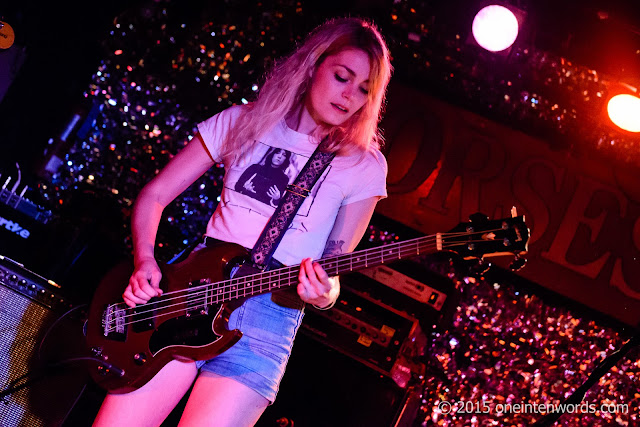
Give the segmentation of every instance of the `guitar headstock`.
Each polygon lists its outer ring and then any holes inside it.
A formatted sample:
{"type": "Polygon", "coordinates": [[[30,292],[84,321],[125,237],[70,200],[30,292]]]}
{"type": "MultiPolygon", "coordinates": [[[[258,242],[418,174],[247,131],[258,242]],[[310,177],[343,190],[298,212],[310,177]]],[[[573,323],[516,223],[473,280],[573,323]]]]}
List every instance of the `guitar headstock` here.
{"type": "Polygon", "coordinates": [[[490,256],[515,255],[516,259],[514,269],[519,269],[524,265],[524,261],[520,256],[526,254],[529,237],[529,230],[525,223],[524,216],[517,216],[496,220],[489,220],[485,215],[475,214],[470,217],[469,222],[461,223],[447,233],[442,233],[442,249],[454,251],[465,258],[481,258],[490,256]]]}

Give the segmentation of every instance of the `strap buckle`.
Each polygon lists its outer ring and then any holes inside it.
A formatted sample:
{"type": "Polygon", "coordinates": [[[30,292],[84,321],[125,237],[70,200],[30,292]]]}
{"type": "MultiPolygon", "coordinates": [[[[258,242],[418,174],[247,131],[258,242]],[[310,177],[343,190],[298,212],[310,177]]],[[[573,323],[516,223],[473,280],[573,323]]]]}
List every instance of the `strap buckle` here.
{"type": "Polygon", "coordinates": [[[310,191],[294,184],[289,184],[285,190],[289,192],[299,196],[305,198],[308,196],[310,191]]]}

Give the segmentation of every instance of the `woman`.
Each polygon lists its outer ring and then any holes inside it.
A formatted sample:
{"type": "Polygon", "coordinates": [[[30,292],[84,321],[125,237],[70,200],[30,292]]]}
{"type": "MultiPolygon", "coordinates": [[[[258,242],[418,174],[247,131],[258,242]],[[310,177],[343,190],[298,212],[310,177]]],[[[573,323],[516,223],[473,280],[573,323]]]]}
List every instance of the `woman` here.
{"type": "Polygon", "coordinates": [[[273,148],[260,163],[253,164],[243,172],[235,186],[236,191],[254,198],[269,204],[275,208],[283,194],[290,180],[289,175],[285,172],[289,166],[292,153],[286,150],[278,148],[273,148]]]}
{"type": "Polygon", "coordinates": [[[163,208],[218,161],[226,165],[225,184],[220,203],[207,226],[206,238],[234,242],[251,249],[274,210],[273,206],[235,189],[234,185],[251,164],[258,163],[271,148],[285,150],[302,162],[309,158],[322,138],[328,135],[330,147],[337,155],[313,189],[314,197],[305,200],[274,254],[275,259],[285,265],[301,264],[296,292],[269,293],[250,298],[230,316],[229,327],[240,329],[244,335],[235,346],[210,361],[189,362],[171,361],[148,383],[132,393],[107,396],[96,419],[96,425],[159,425],[194,382],[193,388],[180,425],[246,426],[254,424],[268,405],[274,401],[306,303],[329,309],[339,297],[338,277],[331,277],[312,259],[352,251],[362,237],[378,200],[386,196],[386,162],[379,151],[378,122],[391,69],[387,47],[374,26],[360,19],[346,18],[330,21],[314,30],[294,52],[274,67],[254,103],[230,108],[199,124],[199,133],[141,192],[136,202],[132,220],[134,243],[134,272],[122,296],[129,306],[141,304],[162,293],[159,287],[161,273],[154,258],[154,243],[163,208]]]}

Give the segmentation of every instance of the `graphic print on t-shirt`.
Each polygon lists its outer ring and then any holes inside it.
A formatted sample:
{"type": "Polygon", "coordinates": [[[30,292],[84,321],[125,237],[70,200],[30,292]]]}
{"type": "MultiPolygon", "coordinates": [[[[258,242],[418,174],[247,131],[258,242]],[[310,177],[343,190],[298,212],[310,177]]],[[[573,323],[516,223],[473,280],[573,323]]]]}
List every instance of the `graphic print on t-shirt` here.
{"type": "MultiPolygon", "coordinates": [[[[263,143],[257,143],[249,158],[242,161],[242,165],[235,165],[229,170],[226,185],[227,189],[234,191],[266,204],[274,208],[278,206],[280,200],[284,195],[287,185],[293,182],[309,157],[300,155],[284,149],[267,145],[263,143]]],[[[327,170],[317,182],[308,198],[303,205],[307,213],[320,183],[326,176],[327,170]]],[[[302,206],[298,214],[305,215],[302,206]]]]}

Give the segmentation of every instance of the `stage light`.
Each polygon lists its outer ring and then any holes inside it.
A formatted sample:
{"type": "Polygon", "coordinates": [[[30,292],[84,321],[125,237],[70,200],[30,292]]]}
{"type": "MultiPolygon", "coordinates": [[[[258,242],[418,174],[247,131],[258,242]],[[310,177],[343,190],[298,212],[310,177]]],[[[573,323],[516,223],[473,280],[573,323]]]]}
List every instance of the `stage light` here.
{"type": "Polygon", "coordinates": [[[483,48],[492,52],[498,52],[503,51],[511,46],[515,41],[518,35],[519,25],[518,20],[514,13],[506,7],[494,4],[482,8],[476,15],[472,24],[472,32],[476,42],[483,48]]]}
{"type": "Polygon", "coordinates": [[[607,110],[610,120],[616,125],[624,130],[631,132],[640,132],[640,98],[630,94],[619,94],[610,99],[607,106],[607,110]]]}

